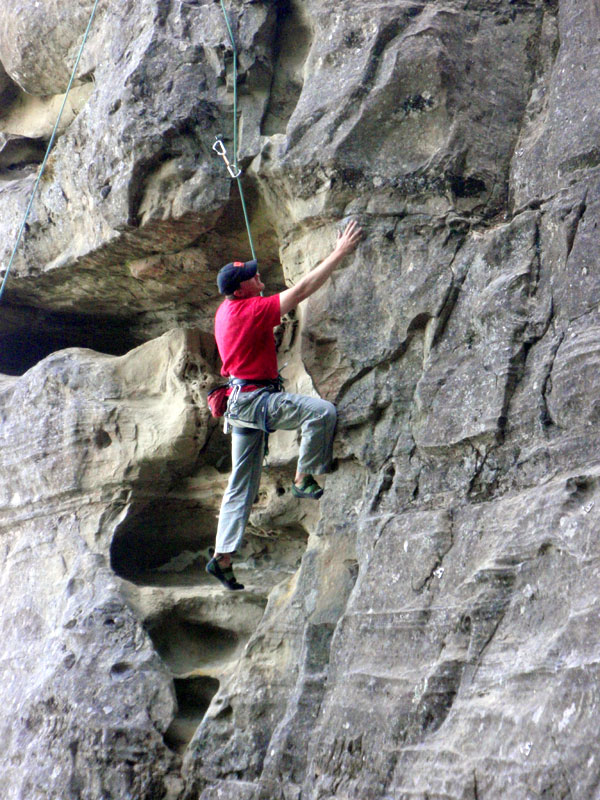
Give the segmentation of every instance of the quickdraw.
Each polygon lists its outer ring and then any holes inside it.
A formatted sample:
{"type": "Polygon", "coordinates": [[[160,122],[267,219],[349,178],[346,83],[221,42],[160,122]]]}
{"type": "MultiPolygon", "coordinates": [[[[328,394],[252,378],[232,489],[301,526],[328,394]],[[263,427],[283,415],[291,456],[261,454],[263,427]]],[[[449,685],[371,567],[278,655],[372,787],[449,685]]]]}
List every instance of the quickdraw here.
{"type": "Polygon", "coordinates": [[[235,179],[241,176],[242,172],[236,164],[231,164],[228,158],[226,149],[222,140],[218,137],[217,137],[212,149],[223,158],[228,171],[231,177],[235,179]]]}
{"type": "Polygon", "coordinates": [[[233,50],[233,101],[233,163],[229,160],[226,149],[221,137],[217,137],[212,147],[213,150],[223,159],[229,175],[233,179],[237,180],[241,203],[247,231],[250,247],[253,259],[257,261],[254,247],[241,179],[242,171],[238,166],[238,136],[237,119],[238,115],[237,100],[237,49],[229,19],[223,0],[220,0],[229,36],[233,50]]]}

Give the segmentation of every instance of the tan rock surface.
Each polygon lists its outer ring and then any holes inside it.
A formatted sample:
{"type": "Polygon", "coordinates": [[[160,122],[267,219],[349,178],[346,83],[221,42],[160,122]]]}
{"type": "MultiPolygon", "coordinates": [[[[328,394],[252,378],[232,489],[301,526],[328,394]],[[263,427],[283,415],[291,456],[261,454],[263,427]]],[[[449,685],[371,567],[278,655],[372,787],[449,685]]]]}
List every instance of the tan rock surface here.
{"type": "MultiPolygon", "coordinates": [[[[223,262],[250,256],[237,191],[210,147],[219,133],[231,151],[232,64],[220,3],[199,0],[101,4],[72,105],[41,185],[0,313],[1,509],[2,661],[0,786],[5,800],[369,800],[595,798],[597,793],[598,456],[600,437],[597,391],[599,325],[596,59],[600,22],[594,0],[437,0],[227,2],[239,48],[240,164],[261,271],[272,292],[299,278],[327,254],[344,219],[359,218],[366,238],[328,283],[276,331],[289,389],[318,393],[337,403],[336,466],[320,504],[302,504],[289,495],[297,444],[294,434],[275,434],[238,572],[248,591],[228,595],[204,573],[229,464],[228,441],[203,406],[203,396],[219,377],[210,325],[218,301],[214,275],[223,262]]],[[[91,3],[31,2],[0,10],[0,191],[2,258],[6,262],[48,134],[49,110],[59,97],[91,3]],[[48,47],[34,58],[42,31],[48,47]]]]}

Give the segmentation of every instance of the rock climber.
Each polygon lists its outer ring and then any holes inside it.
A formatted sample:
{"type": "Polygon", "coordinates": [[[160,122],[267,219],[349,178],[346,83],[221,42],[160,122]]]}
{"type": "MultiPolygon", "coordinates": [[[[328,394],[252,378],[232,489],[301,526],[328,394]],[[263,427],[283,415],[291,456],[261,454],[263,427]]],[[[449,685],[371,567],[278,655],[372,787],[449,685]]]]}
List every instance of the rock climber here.
{"type": "Polygon", "coordinates": [[[262,467],[265,434],[278,429],[300,429],[301,439],[296,473],[291,489],[293,495],[299,498],[319,499],[324,492],[313,476],[329,471],[337,410],[333,404],[321,399],[284,392],[279,374],[273,329],[281,323],[281,318],[322,286],[346,255],[354,251],[362,236],[362,229],[352,220],[338,236],[337,243],[330,255],[292,287],[272,296],[261,296],[264,288],[256,261],[229,263],[218,272],[217,282],[219,290],[225,297],[215,316],[215,336],[222,363],[222,375],[229,377],[228,402],[225,416],[232,429],[232,471],[221,505],[214,554],[205,569],[232,591],[245,588],[234,576],[231,557],[240,546],[253,503],[258,491],[262,467]]]}

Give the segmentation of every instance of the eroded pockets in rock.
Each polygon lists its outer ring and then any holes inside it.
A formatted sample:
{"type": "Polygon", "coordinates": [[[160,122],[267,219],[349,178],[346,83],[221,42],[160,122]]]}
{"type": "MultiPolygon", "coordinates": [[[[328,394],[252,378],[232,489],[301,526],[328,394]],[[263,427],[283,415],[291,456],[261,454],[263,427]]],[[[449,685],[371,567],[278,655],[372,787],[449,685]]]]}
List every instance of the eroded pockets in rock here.
{"type": "MultiPolygon", "coordinates": [[[[217,522],[216,509],[207,498],[206,487],[196,485],[192,496],[157,499],[145,505],[133,506],[115,531],[110,552],[111,568],[123,579],[128,601],[143,624],[158,654],[172,675],[177,703],[177,712],[165,735],[165,743],[171,750],[183,754],[214,700],[213,716],[218,713],[218,693],[233,672],[250,638],[260,624],[271,588],[295,573],[306,547],[307,533],[299,524],[283,526],[276,531],[251,525],[236,563],[236,574],[246,586],[245,592],[229,592],[204,571],[212,550],[217,522]]],[[[220,495],[221,485],[212,488],[212,497],[220,495]]],[[[226,476],[218,476],[217,480],[226,481],[226,476]]]]}
{"type": "Polygon", "coordinates": [[[21,136],[11,136],[0,133],[0,184],[25,177],[33,172],[43,160],[47,145],[46,141],[41,138],[33,138],[21,136]]]}
{"type": "Polygon", "coordinates": [[[202,664],[204,669],[218,667],[229,662],[236,654],[243,639],[237,635],[235,631],[211,624],[193,621],[182,616],[182,608],[176,608],[148,625],[148,631],[158,653],[171,670],[174,676],[184,679],[193,673],[198,664],[202,664]]]}
{"type": "Polygon", "coordinates": [[[200,676],[192,678],[174,680],[175,690],[179,712],[165,733],[165,742],[170,749],[182,754],[201,723],[212,700],[219,688],[219,680],[209,676],[200,676]]]}
{"type": "Polygon", "coordinates": [[[177,712],[164,737],[168,747],[178,753],[183,753],[203,719],[221,684],[220,678],[236,659],[248,636],[238,636],[236,632],[219,626],[196,621],[186,618],[186,605],[176,607],[158,619],[148,623],[147,629],[157,651],[172,673],[177,704],[177,712]]]}

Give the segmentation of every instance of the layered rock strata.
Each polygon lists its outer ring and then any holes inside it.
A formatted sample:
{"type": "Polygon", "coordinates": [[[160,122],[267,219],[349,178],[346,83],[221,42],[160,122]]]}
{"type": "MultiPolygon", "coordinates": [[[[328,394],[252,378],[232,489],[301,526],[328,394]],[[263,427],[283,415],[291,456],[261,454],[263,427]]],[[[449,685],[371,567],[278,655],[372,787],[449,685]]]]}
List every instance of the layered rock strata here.
{"type": "MultiPolygon", "coordinates": [[[[228,470],[228,441],[205,409],[203,397],[219,376],[210,323],[217,304],[215,272],[227,260],[250,257],[237,191],[211,147],[216,134],[232,147],[232,62],[221,5],[200,0],[144,0],[138,4],[102,2],[63,127],[40,188],[2,305],[2,571],[2,797],[12,799],[367,800],[595,798],[600,774],[596,754],[599,434],[595,395],[599,338],[597,57],[600,17],[594,0],[417,0],[324,4],[319,0],[227,3],[239,48],[240,166],[263,276],[272,292],[297,279],[328,253],[344,220],[358,218],[366,235],[355,255],[276,332],[289,389],[324,395],[339,407],[335,465],[320,505],[301,504],[289,495],[296,445],[294,434],[275,434],[238,572],[248,591],[228,595],[204,573],[228,470]]],[[[31,2],[0,9],[0,204],[5,264],[92,2],[31,2]]]]}

